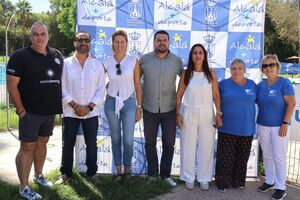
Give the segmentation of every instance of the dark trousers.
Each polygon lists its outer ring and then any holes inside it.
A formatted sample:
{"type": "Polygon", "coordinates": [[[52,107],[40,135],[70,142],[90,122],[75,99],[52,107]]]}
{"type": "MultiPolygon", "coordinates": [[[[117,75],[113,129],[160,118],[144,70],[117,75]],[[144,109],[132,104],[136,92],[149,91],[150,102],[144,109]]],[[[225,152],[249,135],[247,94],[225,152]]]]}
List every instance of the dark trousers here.
{"type": "Polygon", "coordinates": [[[84,135],[85,143],[87,147],[86,152],[86,156],[87,176],[93,176],[97,171],[97,146],[96,139],[97,141],[98,121],[98,116],[92,118],[82,119],[67,117],[63,118],[64,125],[63,138],[62,157],[62,161],[60,169],[61,173],[65,174],[69,177],[71,177],[72,173],[73,161],[74,147],[76,140],[76,136],[81,123],[84,135]]]}
{"type": "Polygon", "coordinates": [[[216,168],[215,183],[218,188],[225,188],[232,187],[236,188],[245,186],[245,182],[247,169],[247,164],[250,154],[251,147],[253,138],[252,136],[238,136],[219,132],[218,134],[217,153],[216,168]]]}
{"type": "Polygon", "coordinates": [[[162,133],[162,151],[163,149],[160,165],[160,174],[161,178],[166,178],[170,177],[171,170],[173,157],[175,140],[176,134],[176,111],[174,110],[170,112],[164,113],[152,113],[144,109],[143,112],[144,129],[145,141],[145,146],[146,156],[148,164],[148,176],[158,176],[158,162],[157,147],[156,149],[158,131],[159,125],[161,125],[162,133]]]}

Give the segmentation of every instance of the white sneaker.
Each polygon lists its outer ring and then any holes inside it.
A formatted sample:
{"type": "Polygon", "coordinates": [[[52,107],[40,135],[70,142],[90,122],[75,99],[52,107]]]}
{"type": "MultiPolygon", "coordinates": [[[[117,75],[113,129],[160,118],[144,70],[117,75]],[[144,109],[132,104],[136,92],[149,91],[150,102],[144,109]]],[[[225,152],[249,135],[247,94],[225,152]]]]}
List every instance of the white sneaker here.
{"type": "Polygon", "coordinates": [[[47,188],[51,188],[53,185],[53,183],[48,180],[45,178],[44,178],[43,174],[39,174],[41,175],[37,175],[39,176],[37,177],[34,176],[33,178],[34,182],[35,182],[47,188]]]}
{"type": "Polygon", "coordinates": [[[194,182],[185,182],[185,187],[190,190],[194,189],[194,182]]]}
{"type": "Polygon", "coordinates": [[[164,181],[173,187],[177,186],[177,184],[173,179],[169,177],[170,178],[166,178],[162,180],[164,181]]]}
{"type": "Polygon", "coordinates": [[[28,200],[41,200],[42,198],[42,196],[30,188],[31,187],[25,186],[23,190],[21,190],[23,191],[19,190],[20,195],[28,200]]]}
{"type": "Polygon", "coordinates": [[[208,190],[209,188],[209,183],[207,182],[200,182],[200,189],[203,190],[208,190]]]}

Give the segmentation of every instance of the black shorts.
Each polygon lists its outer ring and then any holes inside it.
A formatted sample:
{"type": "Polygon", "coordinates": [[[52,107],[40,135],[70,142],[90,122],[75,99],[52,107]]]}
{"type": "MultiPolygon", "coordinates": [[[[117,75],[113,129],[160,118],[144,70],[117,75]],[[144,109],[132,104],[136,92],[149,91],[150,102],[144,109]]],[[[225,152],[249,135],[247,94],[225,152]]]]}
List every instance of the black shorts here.
{"type": "Polygon", "coordinates": [[[26,112],[25,116],[23,118],[19,119],[19,140],[23,141],[32,142],[37,141],[37,140],[39,136],[44,137],[52,136],[54,127],[55,115],[42,115],[26,112]]]}

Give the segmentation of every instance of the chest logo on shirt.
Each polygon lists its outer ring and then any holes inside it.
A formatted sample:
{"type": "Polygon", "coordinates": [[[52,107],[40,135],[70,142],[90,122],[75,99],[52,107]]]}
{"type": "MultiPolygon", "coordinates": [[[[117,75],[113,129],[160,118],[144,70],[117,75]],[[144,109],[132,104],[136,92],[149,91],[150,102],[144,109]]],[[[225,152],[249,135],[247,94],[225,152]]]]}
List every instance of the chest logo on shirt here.
{"type": "Polygon", "coordinates": [[[57,64],[61,64],[60,60],[57,58],[54,59],[54,60],[57,64]]]}
{"type": "Polygon", "coordinates": [[[53,70],[49,69],[47,70],[47,74],[49,77],[53,77],[54,75],[54,74],[53,70]]]}
{"type": "Polygon", "coordinates": [[[246,94],[249,95],[254,95],[254,93],[252,89],[245,89],[246,94]]]}
{"type": "Polygon", "coordinates": [[[269,96],[276,96],[277,95],[277,91],[275,90],[270,90],[269,92],[269,96]]]}

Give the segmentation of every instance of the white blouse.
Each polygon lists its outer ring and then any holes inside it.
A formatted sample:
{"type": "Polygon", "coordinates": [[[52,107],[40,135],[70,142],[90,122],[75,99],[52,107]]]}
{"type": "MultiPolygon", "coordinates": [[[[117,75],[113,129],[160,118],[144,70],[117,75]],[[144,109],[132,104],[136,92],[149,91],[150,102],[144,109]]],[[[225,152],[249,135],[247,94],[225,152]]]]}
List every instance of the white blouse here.
{"type": "Polygon", "coordinates": [[[118,114],[120,109],[123,107],[123,101],[124,101],[130,97],[135,91],[134,82],[134,69],[137,61],[136,57],[130,56],[131,55],[126,55],[120,63],[121,75],[117,75],[117,70],[116,66],[118,63],[113,56],[105,59],[103,62],[105,69],[106,69],[109,80],[109,82],[107,90],[107,94],[112,97],[115,97],[117,102],[116,103],[116,108],[115,113],[118,114]]]}
{"type": "Polygon", "coordinates": [[[212,85],[213,84],[209,83],[204,73],[205,72],[199,72],[193,71],[193,75],[185,91],[183,100],[183,104],[188,107],[195,108],[206,108],[204,107],[210,108],[213,106],[212,85]]]}

